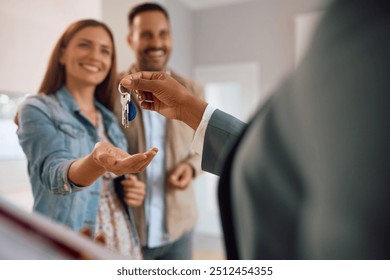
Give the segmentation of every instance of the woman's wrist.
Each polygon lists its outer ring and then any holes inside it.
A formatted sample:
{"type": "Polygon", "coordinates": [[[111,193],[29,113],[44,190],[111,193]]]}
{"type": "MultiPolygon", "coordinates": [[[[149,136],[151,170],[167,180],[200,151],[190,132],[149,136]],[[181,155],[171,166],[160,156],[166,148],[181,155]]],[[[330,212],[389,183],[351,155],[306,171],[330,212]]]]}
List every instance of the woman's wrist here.
{"type": "Polygon", "coordinates": [[[105,168],[96,162],[93,157],[93,152],[85,157],[77,160],[72,163],[69,169],[68,174],[68,178],[75,184],[79,186],[88,186],[91,184],[105,172],[105,168]]]}

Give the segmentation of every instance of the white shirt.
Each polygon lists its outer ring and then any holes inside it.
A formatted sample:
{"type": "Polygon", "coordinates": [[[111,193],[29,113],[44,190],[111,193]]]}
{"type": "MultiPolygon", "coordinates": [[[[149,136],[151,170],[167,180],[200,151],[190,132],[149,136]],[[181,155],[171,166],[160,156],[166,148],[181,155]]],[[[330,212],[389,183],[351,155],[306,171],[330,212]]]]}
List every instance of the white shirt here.
{"type": "Polygon", "coordinates": [[[208,104],[203,114],[202,119],[195,133],[193,140],[191,144],[191,149],[196,153],[202,156],[204,142],[205,134],[209,121],[213,113],[216,109],[216,108],[208,104]]]}
{"type": "Polygon", "coordinates": [[[147,194],[145,204],[145,210],[147,229],[147,244],[142,244],[152,248],[161,246],[167,244],[169,241],[165,226],[165,171],[165,150],[166,128],[166,118],[153,111],[143,110],[143,119],[146,142],[146,148],[157,147],[159,151],[155,158],[151,162],[146,171],[147,181],[147,194]]]}

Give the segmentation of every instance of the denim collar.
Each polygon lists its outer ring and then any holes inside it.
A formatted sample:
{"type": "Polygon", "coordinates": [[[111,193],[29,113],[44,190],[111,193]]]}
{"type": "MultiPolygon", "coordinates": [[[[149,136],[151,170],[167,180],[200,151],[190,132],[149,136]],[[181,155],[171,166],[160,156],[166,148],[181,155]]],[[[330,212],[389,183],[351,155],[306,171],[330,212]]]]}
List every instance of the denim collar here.
{"type": "Polygon", "coordinates": [[[71,94],[68,90],[64,84],[57,92],[56,94],[58,98],[60,104],[64,107],[71,112],[79,112],[81,111],[79,106],[71,94]]]}
{"type": "MultiPolygon", "coordinates": [[[[81,113],[81,110],[79,106],[65,85],[63,85],[57,92],[56,94],[61,105],[71,112],[76,112],[81,113]]],[[[102,104],[94,98],[94,103],[95,105],[102,114],[104,119],[108,118],[112,119],[116,119],[111,115],[109,110],[102,104]]]]}

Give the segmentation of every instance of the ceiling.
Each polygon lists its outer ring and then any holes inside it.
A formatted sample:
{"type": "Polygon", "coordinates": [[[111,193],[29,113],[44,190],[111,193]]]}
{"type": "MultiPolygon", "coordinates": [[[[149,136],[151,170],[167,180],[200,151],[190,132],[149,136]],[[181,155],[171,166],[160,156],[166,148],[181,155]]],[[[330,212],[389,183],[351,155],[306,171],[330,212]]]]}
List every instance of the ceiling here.
{"type": "Polygon", "coordinates": [[[253,1],[251,0],[178,0],[181,2],[191,9],[196,10],[206,9],[221,6],[227,5],[235,3],[241,3],[249,1],[253,1]]]}

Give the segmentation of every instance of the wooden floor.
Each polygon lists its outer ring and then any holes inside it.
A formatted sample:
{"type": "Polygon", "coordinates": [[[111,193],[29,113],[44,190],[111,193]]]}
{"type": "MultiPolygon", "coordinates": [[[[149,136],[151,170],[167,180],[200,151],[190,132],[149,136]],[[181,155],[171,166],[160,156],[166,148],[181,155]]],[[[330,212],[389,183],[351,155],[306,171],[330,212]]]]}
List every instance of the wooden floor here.
{"type": "Polygon", "coordinates": [[[193,258],[196,260],[221,260],[226,259],[225,256],[222,238],[196,233],[194,235],[194,253],[193,258]]]}
{"type": "Polygon", "coordinates": [[[199,250],[200,251],[195,251],[194,254],[193,259],[196,260],[222,260],[226,259],[224,255],[225,254],[220,253],[216,253],[212,252],[199,250]]]}

